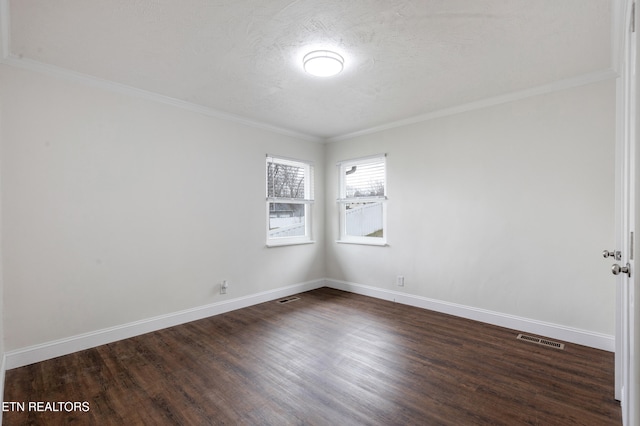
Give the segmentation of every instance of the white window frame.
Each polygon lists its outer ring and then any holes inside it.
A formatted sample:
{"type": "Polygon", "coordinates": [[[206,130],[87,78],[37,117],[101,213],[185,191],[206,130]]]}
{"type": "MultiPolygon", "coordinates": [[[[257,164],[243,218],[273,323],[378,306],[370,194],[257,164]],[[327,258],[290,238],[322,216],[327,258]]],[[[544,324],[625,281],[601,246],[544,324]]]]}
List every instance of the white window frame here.
{"type": "Polygon", "coordinates": [[[314,202],[314,168],[313,163],[279,156],[267,155],[265,171],[266,195],[266,243],[267,247],[302,244],[310,244],[315,242],[312,239],[312,206],[314,202]],[[269,193],[269,163],[274,163],[302,168],[304,172],[304,194],[303,198],[290,198],[274,196],[269,193]],[[273,235],[270,229],[271,220],[271,204],[277,204],[275,203],[296,204],[304,205],[304,235],[279,237],[273,235]]]}
{"type": "Polygon", "coordinates": [[[370,245],[383,246],[387,246],[387,174],[386,153],[377,155],[342,161],[337,164],[339,177],[339,197],[337,201],[339,209],[339,236],[338,243],[344,243],[370,245]],[[346,172],[356,166],[378,162],[382,161],[384,165],[384,172],[383,191],[384,195],[361,197],[347,197],[346,172]],[[383,237],[365,236],[356,236],[347,234],[347,205],[354,202],[371,203],[381,203],[382,207],[382,217],[383,237]]]}

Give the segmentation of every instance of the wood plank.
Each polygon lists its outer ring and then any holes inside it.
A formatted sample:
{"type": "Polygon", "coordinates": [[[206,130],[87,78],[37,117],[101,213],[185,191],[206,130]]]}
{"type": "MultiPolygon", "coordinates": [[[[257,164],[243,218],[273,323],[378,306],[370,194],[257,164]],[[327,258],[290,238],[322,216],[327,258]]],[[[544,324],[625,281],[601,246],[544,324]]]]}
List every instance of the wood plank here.
{"type": "Polygon", "coordinates": [[[385,425],[406,424],[473,425],[477,424],[508,425],[526,424],[555,425],[621,425],[620,405],[613,399],[614,354],[565,342],[565,351],[516,340],[517,331],[327,288],[299,294],[300,300],[285,304],[269,302],[38,363],[7,371],[4,401],[88,401],[89,412],[4,412],[4,425],[100,424],[105,425],[213,424],[320,425],[353,424],[385,425]]]}

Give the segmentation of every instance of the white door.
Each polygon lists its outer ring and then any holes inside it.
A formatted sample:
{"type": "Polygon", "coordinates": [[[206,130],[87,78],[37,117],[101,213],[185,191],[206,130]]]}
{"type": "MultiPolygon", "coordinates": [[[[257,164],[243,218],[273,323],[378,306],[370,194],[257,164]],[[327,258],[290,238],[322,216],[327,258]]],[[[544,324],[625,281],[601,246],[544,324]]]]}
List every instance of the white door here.
{"type": "Polygon", "coordinates": [[[617,303],[618,317],[616,323],[616,397],[621,401],[623,425],[628,426],[640,425],[638,410],[637,367],[637,357],[634,349],[636,344],[635,329],[636,316],[634,283],[637,279],[634,262],[639,253],[634,253],[635,239],[635,199],[636,137],[638,88],[636,70],[637,56],[635,24],[638,13],[635,6],[635,0],[624,0],[624,38],[622,56],[621,77],[619,83],[619,109],[620,113],[617,163],[619,174],[617,181],[618,202],[617,211],[617,244],[619,248],[614,254],[615,262],[612,266],[612,271],[617,277],[617,303]]]}

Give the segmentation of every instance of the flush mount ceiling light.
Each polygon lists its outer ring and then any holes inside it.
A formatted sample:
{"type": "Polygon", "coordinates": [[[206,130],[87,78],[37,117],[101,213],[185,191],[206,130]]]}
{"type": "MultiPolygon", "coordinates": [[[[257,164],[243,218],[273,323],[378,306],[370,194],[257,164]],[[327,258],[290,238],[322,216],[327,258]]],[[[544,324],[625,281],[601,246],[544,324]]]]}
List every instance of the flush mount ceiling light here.
{"type": "Polygon", "coordinates": [[[316,50],[305,55],[303,59],[303,65],[306,72],[315,76],[322,77],[327,77],[335,75],[339,73],[343,70],[344,60],[342,56],[334,52],[326,50],[316,50]]]}

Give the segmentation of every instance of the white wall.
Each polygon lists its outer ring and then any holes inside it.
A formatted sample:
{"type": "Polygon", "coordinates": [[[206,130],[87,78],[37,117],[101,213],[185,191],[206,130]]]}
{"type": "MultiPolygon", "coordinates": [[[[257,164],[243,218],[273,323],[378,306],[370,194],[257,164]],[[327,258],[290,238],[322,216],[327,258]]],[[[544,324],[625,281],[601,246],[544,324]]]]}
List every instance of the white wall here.
{"type": "MultiPolygon", "coordinates": [[[[265,154],[284,155],[323,164],[324,145],[209,117],[179,108],[10,67],[0,65],[0,97],[2,101],[2,175],[5,347],[8,351],[186,309],[324,277],[325,269],[323,228],[324,210],[322,187],[315,190],[319,200],[314,207],[314,232],[317,244],[266,249],[265,245],[265,154]],[[223,278],[231,282],[227,296],[220,295],[217,286],[223,278]]],[[[323,168],[317,168],[317,182],[324,182],[323,168]]]]}
{"type": "Polygon", "coordinates": [[[606,263],[599,254],[614,243],[614,224],[615,82],[607,81],[437,119],[330,144],[326,154],[327,234],[327,278],[357,283],[487,310],[610,335],[614,334],[615,286],[606,263]],[[338,233],[336,161],[387,152],[388,178],[388,247],[335,244],[338,233]],[[395,287],[396,274],[405,275],[405,288],[395,287]]]}
{"type": "Polygon", "coordinates": [[[614,334],[614,285],[600,251],[613,247],[614,127],[614,82],[603,82],[402,127],[325,146],[165,105],[7,66],[0,66],[2,225],[5,351],[10,351],[219,301],[325,277],[431,298],[610,335],[614,334]],[[388,153],[388,247],[338,245],[336,161],[383,152],[388,153]],[[265,153],[316,161],[317,202],[314,208],[314,245],[265,249],[264,162],[265,153]],[[223,278],[231,281],[230,293],[221,297],[216,287],[223,278]],[[395,275],[405,275],[405,288],[395,287],[395,275]]]}

